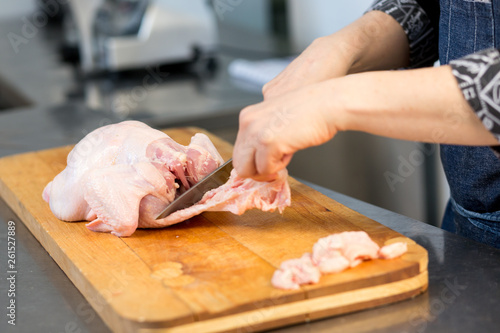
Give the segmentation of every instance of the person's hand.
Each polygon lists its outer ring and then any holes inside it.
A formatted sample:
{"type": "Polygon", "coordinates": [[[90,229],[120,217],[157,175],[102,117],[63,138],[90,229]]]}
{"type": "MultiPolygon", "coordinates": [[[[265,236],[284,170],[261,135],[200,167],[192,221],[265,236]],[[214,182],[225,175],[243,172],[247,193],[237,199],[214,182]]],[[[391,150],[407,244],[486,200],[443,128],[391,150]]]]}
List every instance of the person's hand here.
{"type": "Polygon", "coordinates": [[[272,80],[265,84],[262,90],[264,101],[308,85],[321,82],[331,78],[345,76],[352,64],[353,60],[348,53],[348,49],[345,44],[336,41],[335,34],[317,39],[296,58],[278,75],[272,80]]]}
{"type": "Polygon", "coordinates": [[[334,105],[337,100],[330,84],[327,80],[326,82],[308,86],[246,108],[240,113],[240,126],[233,153],[233,164],[238,174],[242,177],[250,177],[261,181],[272,180],[277,172],[287,166],[293,154],[301,149],[322,144],[331,139],[341,127],[341,108],[334,105]]]}

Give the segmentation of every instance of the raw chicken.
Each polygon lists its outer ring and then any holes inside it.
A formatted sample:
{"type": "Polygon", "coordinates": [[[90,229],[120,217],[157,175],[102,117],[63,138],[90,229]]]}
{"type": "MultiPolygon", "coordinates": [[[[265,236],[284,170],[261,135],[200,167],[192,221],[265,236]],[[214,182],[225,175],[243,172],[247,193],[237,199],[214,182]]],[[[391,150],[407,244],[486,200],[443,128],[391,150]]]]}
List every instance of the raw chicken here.
{"type": "Polygon", "coordinates": [[[407,244],[402,242],[398,242],[382,247],[379,251],[379,258],[384,259],[391,259],[396,258],[407,252],[407,244]]]}
{"type": "Polygon", "coordinates": [[[290,206],[290,190],[287,178],[288,174],[285,168],[279,172],[277,179],[271,182],[260,182],[247,178],[246,179],[239,177],[233,169],[229,180],[223,185],[206,193],[198,203],[190,207],[174,212],[162,220],[169,224],[174,224],[206,211],[228,211],[240,216],[247,210],[253,208],[257,208],[263,211],[273,211],[277,208],[281,213],[285,207],[290,206]]]}
{"type": "MultiPolygon", "coordinates": [[[[129,236],[138,228],[149,228],[162,227],[176,223],[202,212],[203,210],[184,218],[154,220],[168,203],[172,202],[179,193],[180,184],[187,189],[214,170],[224,161],[206,135],[199,133],[193,136],[188,146],[180,145],[165,134],[137,121],[127,121],[117,124],[109,125],[96,130],[89,134],[75,146],[68,156],[67,167],[48,184],[43,192],[43,197],[50,205],[52,211],[59,219],[67,221],[92,221],[86,225],[90,230],[111,233],[118,236],[129,236]]],[[[280,203],[279,210],[284,208],[281,203],[290,204],[288,184],[285,177],[285,184],[281,187],[284,192],[274,193],[275,184],[268,184],[269,189],[267,193],[264,186],[258,185],[263,202],[272,204],[273,198],[289,197],[280,203]]],[[[227,208],[224,204],[224,198],[220,198],[217,209],[234,211],[235,196],[228,193],[226,199],[230,201],[227,208]]],[[[249,203],[244,207],[240,205],[239,213],[254,207],[272,209],[264,204],[257,204],[253,206],[249,203]]],[[[250,191],[253,187],[250,183],[245,190],[250,191]]]]}
{"type": "Polygon", "coordinates": [[[301,284],[317,283],[319,279],[318,273],[326,274],[333,273],[338,273],[350,267],[355,267],[364,260],[375,259],[392,259],[400,256],[407,252],[407,244],[402,242],[394,243],[380,248],[369,236],[365,231],[358,231],[356,232],[344,232],[330,235],[320,239],[313,245],[313,252],[311,256],[308,252],[299,259],[293,259],[283,262],[273,276],[271,282],[274,287],[282,289],[298,289],[301,284]]]}
{"type": "MultiPolygon", "coordinates": [[[[361,231],[357,232],[353,231],[354,232],[346,232],[335,234],[319,239],[317,243],[313,247],[313,260],[318,265],[327,266],[327,267],[332,265],[332,261],[336,263],[333,266],[339,269],[343,266],[341,263],[347,263],[347,266],[343,268],[354,267],[366,259],[374,259],[378,257],[379,246],[374,242],[371,239],[366,232],[361,231]],[[340,259],[342,256],[345,260],[340,259]]],[[[328,268],[322,273],[326,273],[333,268],[328,268]]]]}
{"type": "Polygon", "coordinates": [[[321,273],[317,266],[313,262],[310,253],[306,253],[300,259],[292,259],[285,261],[280,265],[280,269],[275,272],[272,279],[272,285],[278,285],[284,289],[299,289],[301,284],[318,283],[321,276],[321,273]]]}
{"type": "Polygon", "coordinates": [[[344,270],[350,266],[350,262],[347,258],[343,256],[341,252],[337,250],[332,250],[322,256],[314,260],[314,262],[318,267],[321,273],[325,274],[332,273],[336,273],[340,272],[344,270]]]}

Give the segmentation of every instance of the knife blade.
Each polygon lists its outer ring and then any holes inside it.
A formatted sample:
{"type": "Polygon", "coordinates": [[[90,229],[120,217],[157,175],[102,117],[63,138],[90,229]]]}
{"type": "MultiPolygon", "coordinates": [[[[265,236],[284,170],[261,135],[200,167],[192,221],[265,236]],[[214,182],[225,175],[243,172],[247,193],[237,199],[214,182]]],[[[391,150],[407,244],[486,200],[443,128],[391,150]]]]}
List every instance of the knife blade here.
{"type": "Polygon", "coordinates": [[[233,167],[231,158],[207,176],[194,185],[169,204],[156,218],[156,220],[164,218],[174,212],[191,206],[198,202],[203,196],[207,192],[227,182],[233,167]]]}

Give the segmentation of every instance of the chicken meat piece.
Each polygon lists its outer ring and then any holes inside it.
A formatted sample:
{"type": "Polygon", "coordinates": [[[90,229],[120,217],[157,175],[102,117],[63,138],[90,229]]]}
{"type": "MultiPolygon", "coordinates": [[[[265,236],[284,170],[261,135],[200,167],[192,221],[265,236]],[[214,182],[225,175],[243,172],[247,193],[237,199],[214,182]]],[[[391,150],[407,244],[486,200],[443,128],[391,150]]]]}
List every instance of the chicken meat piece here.
{"type": "Polygon", "coordinates": [[[317,265],[321,273],[326,274],[333,273],[337,273],[342,271],[350,267],[350,263],[348,259],[342,255],[342,253],[338,250],[332,250],[325,252],[322,256],[318,256],[316,251],[316,257],[313,262],[317,265]]]}
{"type": "Polygon", "coordinates": [[[391,259],[399,257],[405,253],[407,252],[408,248],[406,243],[401,242],[397,242],[392,244],[384,246],[379,250],[379,258],[384,259],[391,259]]]}
{"type": "Polygon", "coordinates": [[[334,234],[320,239],[313,247],[313,259],[317,264],[329,260],[339,260],[339,255],[343,256],[348,262],[348,267],[354,267],[363,261],[361,260],[374,259],[378,257],[379,246],[374,242],[371,239],[366,232],[360,231],[353,231],[334,234]]]}
{"type": "Polygon", "coordinates": [[[311,256],[308,252],[300,259],[294,259],[283,262],[279,269],[275,271],[271,281],[273,286],[280,289],[297,289],[302,284],[316,283],[319,278],[314,270],[304,264],[304,257],[310,257],[311,264],[322,274],[339,273],[349,268],[357,266],[364,260],[377,259],[393,259],[402,255],[407,252],[407,244],[402,242],[393,243],[380,248],[369,236],[365,231],[352,231],[333,234],[318,240],[313,246],[313,251],[311,256]],[[290,266],[289,262],[293,264],[293,270],[285,269],[290,266]]]}
{"type": "Polygon", "coordinates": [[[265,211],[273,211],[277,208],[280,213],[291,204],[291,199],[290,188],[287,180],[288,174],[286,168],[280,171],[277,178],[271,182],[261,182],[248,178],[243,178],[239,177],[233,168],[229,180],[221,186],[206,193],[199,202],[192,206],[175,212],[171,214],[163,219],[164,223],[171,224],[180,222],[206,211],[228,211],[239,216],[249,209],[256,208],[265,211]]]}
{"type": "Polygon", "coordinates": [[[279,286],[283,289],[299,289],[301,285],[305,284],[318,283],[321,277],[321,273],[317,266],[313,262],[310,253],[306,253],[300,259],[291,259],[283,262],[273,275],[271,283],[275,286],[279,286]]]}

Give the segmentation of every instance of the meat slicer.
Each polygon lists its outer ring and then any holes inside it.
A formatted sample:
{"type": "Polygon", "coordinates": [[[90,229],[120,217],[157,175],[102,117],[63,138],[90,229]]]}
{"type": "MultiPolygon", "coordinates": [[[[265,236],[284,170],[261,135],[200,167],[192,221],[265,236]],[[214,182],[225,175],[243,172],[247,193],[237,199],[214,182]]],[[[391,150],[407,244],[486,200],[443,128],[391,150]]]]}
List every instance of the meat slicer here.
{"type": "Polygon", "coordinates": [[[68,0],[69,13],[77,34],[77,40],[80,57],[81,69],[87,73],[103,70],[115,71],[145,67],[149,65],[174,63],[191,61],[202,55],[212,55],[217,42],[217,24],[214,12],[207,0],[192,0],[188,1],[168,0],[68,0]]]}

